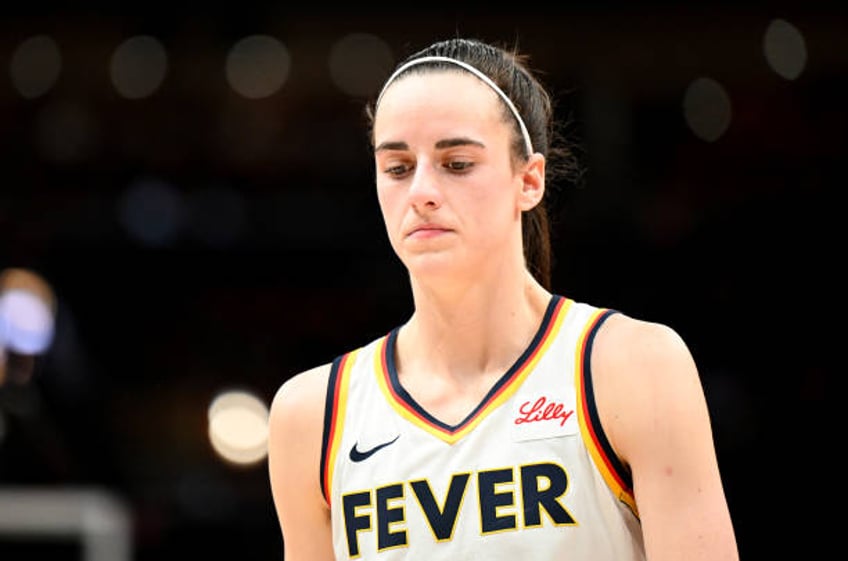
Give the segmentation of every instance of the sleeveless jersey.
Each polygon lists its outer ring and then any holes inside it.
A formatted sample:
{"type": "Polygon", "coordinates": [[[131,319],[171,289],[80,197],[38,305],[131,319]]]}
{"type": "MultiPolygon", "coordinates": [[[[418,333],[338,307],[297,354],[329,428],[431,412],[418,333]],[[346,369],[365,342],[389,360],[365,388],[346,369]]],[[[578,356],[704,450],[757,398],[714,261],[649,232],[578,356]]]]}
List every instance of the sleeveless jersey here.
{"type": "Polygon", "coordinates": [[[399,383],[393,354],[398,328],[360,348],[337,357],[332,363],[326,401],[321,466],[321,487],[330,508],[335,558],[386,561],[513,561],[520,558],[536,561],[628,561],[645,559],[640,523],[634,499],[630,474],[615,455],[601,427],[594,402],[589,364],[593,339],[601,323],[613,312],[554,295],[532,343],[468,416],[457,425],[449,425],[428,414],[399,383]]]}

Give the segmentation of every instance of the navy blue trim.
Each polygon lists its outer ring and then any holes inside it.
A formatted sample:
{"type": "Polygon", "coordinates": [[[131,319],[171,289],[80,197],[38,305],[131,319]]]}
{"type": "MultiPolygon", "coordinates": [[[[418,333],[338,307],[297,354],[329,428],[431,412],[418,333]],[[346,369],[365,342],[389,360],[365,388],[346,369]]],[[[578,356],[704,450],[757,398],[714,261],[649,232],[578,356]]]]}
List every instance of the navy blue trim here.
{"type": "Polygon", "coordinates": [[[606,310],[599,317],[587,336],[586,347],[583,357],[583,372],[584,398],[588,415],[587,421],[591,426],[604,455],[608,460],[611,466],[630,491],[633,487],[632,476],[629,469],[621,461],[612,447],[603,429],[597,409],[594,393],[591,368],[591,358],[594,340],[602,324],[612,315],[618,313],[616,310],[606,310]]]}
{"type": "Polygon", "coordinates": [[[553,294],[547,307],[542,321],[532,341],[521,355],[493,386],[473,411],[457,425],[449,425],[432,416],[414,400],[410,394],[400,384],[395,361],[395,348],[396,340],[400,327],[397,327],[390,332],[384,349],[385,359],[389,380],[393,390],[399,398],[429,423],[451,433],[455,433],[472,421],[475,417],[494,397],[504,385],[508,384],[519,369],[524,365],[540,344],[551,322],[558,303],[564,297],[553,294]]]}
{"type": "MultiPolygon", "coordinates": [[[[334,407],[335,397],[338,391],[339,375],[341,362],[345,355],[340,355],[333,360],[329,375],[325,401],[323,435],[322,440],[321,459],[319,470],[319,481],[321,488],[322,494],[329,499],[328,491],[325,487],[325,474],[328,470],[330,439],[330,433],[334,415],[335,414],[334,407]]],[[[338,418],[337,423],[340,425],[342,420],[338,418]]],[[[339,425],[336,429],[341,430],[339,425]]]]}

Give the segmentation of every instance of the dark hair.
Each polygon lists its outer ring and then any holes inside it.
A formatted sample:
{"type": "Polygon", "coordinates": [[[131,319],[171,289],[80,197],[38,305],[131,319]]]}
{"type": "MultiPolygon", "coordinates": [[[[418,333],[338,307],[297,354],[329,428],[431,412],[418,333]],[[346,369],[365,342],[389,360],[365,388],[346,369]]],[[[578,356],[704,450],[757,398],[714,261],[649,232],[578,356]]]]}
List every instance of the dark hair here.
{"type": "MultiPolygon", "coordinates": [[[[522,227],[524,256],[528,269],[545,288],[550,290],[552,269],[551,230],[547,204],[550,188],[560,176],[571,176],[578,170],[573,151],[564,144],[560,144],[560,137],[553,118],[553,101],[546,89],[530,68],[528,56],[506,48],[474,39],[455,38],[436,42],[401,61],[396,68],[412,60],[428,56],[448,57],[469,64],[490,78],[512,101],[522,118],[529,134],[535,151],[546,157],[546,198],[522,216],[522,227]]],[[[503,102],[504,118],[513,123],[512,156],[519,162],[528,158],[520,126],[508,107],[503,102]]],[[[404,73],[432,71],[433,69],[458,68],[447,62],[433,61],[410,67],[404,73]]],[[[373,125],[376,108],[373,101],[365,107],[370,127],[369,134],[373,143],[373,125]]]]}

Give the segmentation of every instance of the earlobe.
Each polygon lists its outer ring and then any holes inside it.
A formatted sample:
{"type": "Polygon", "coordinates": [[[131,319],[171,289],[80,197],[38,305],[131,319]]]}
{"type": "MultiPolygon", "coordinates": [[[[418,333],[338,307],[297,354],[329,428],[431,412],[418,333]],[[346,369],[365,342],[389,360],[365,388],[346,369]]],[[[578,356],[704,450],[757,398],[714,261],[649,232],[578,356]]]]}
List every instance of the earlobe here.
{"type": "Polygon", "coordinates": [[[545,159],[543,155],[535,152],[530,158],[526,164],[522,176],[522,185],[519,203],[523,212],[531,209],[541,202],[544,196],[545,186],[545,159]]]}

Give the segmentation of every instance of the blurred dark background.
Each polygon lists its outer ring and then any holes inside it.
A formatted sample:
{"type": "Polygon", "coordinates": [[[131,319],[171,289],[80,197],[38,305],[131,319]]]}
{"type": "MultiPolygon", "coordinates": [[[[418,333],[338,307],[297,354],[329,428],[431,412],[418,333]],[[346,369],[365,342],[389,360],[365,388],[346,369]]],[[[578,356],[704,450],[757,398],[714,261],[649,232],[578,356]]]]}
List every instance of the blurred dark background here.
{"type": "MultiPolygon", "coordinates": [[[[263,458],[246,465],[224,460],[209,443],[209,405],[223,390],[242,389],[268,404],[282,381],[386,332],[412,311],[405,275],[387,243],[375,197],[362,108],[399,58],[433,40],[460,34],[520,46],[558,99],[557,113],[577,142],[585,172],[580,184],[554,187],[555,289],[564,295],[669,324],[683,334],[699,364],[713,419],[717,450],[743,559],[789,558],[792,552],[827,552],[836,525],[817,514],[839,426],[836,357],[842,344],[837,310],[844,212],[841,204],[848,139],[848,18],[841,2],[714,3],[572,2],[544,10],[541,5],[338,7],[257,1],[223,5],[91,2],[6,5],[0,23],[0,270],[28,270],[48,283],[55,299],[55,331],[46,350],[28,355],[7,347],[0,387],[0,489],[97,489],[120,501],[129,513],[133,560],[198,558],[281,559],[282,547],[263,458]]],[[[0,505],[0,558],[77,559],[81,545],[73,538],[41,538],[2,529],[3,510],[14,519],[15,503],[0,505]]]]}

